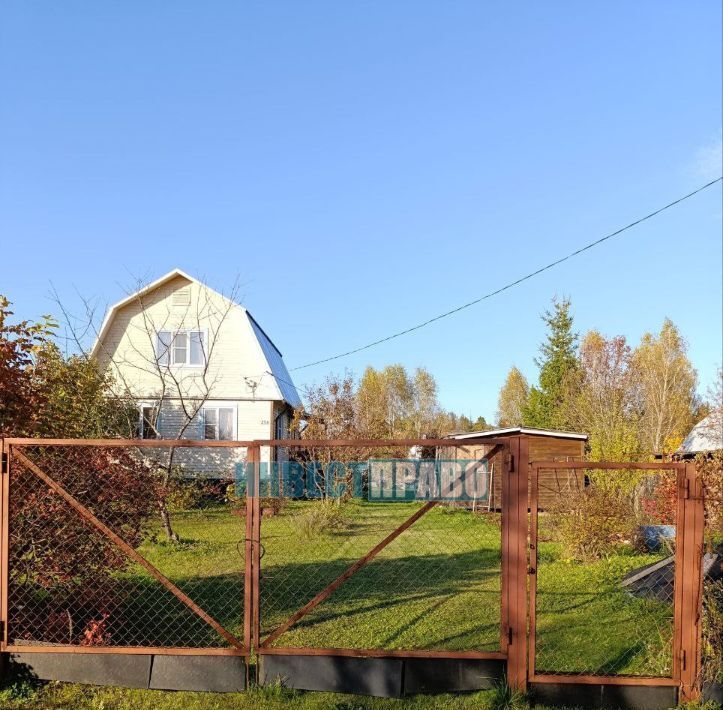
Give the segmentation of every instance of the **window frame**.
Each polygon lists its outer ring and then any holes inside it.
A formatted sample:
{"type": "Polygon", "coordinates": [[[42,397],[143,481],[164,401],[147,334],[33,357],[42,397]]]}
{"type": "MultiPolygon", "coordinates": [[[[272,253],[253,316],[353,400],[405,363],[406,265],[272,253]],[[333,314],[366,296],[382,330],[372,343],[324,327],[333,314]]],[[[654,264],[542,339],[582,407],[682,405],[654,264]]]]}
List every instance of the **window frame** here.
{"type": "Polygon", "coordinates": [[[201,412],[201,439],[212,441],[234,441],[238,439],[238,421],[237,417],[238,409],[235,404],[221,404],[211,403],[203,406],[201,412]],[[220,439],[220,410],[225,410],[227,409],[232,411],[232,430],[230,439],[220,439]],[[216,434],[215,438],[206,438],[206,412],[213,409],[216,413],[216,434]]]}
{"type": "Polygon", "coordinates": [[[157,364],[162,367],[175,367],[204,368],[208,362],[208,330],[201,328],[181,328],[176,330],[166,329],[156,331],[155,358],[157,364]],[[192,334],[201,334],[201,363],[191,363],[191,352],[192,334]],[[177,335],[185,335],[186,339],[185,351],[186,356],[184,361],[176,361],[176,351],[175,340],[177,335]],[[162,339],[162,334],[166,334],[170,337],[167,345],[162,339]],[[160,351],[162,345],[164,350],[160,351]]]}
{"type": "Polygon", "coordinates": [[[143,439],[162,439],[160,431],[161,412],[159,404],[154,402],[144,401],[139,403],[139,423],[138,430],[139,434],[138,438],[143,439]],[[145,436],[145,421],[144,410],[147,409],[156,409],[155,426],[151,425],[151,426],[156,436],[145,436]]]}

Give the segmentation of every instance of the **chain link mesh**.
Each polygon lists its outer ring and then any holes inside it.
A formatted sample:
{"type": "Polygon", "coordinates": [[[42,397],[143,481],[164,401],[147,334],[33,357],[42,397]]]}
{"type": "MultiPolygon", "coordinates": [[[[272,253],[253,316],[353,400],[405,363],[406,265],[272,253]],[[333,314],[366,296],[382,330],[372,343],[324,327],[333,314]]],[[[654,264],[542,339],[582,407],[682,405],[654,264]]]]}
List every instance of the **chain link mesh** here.
{"type": "MultiPolygon", "coordinates": [[[[272,642],[271,646],[371,649],[498,651],[500,647],[500,615],[501,541],[500,514],[484,505],[439,502],[398,536],[325,599],[272,642]]],[[[262,641],[422,508],[422,502],[373,502],[357,489],[356,495],[337,500],[281,500],[275,509],[265,506],[261,529],[263,550],[260,595],[262,641]]],[[[353,452],[357,461],[378,457],[381,453],[369,450],[353,452]]],[[[336,449],[326,453],[329,461],[352,455],[336,449]]],[[[409,456],[409,451],[389,450],[382,453],[389,458],[409,456]]]]}
{"type": "Polygon", "coordinates": [[[723,454],[719,453],[703,458],[697,462],[703,485],[705,521],[702,567],[703,574],[702,653],[701,678],[704,683],[723,684],[723,454]]]}
{"type": "Polygon", "coordinates": [[[677,492],[676,473],[668,470],[598,470],[592,469],[578,470],[578,476],[565,476],[554,470],[539,470],[538,548],[535,644],[536,674],[616,675],[669,677],[673,670],[673,650],[677,492]]]}
{"type": "MultiPolygon", "coordinates": [[[[41,479],[36,470],[48,476],[109,529],[125,541],[196,604],[238,638],[243,623],[244,524],[221,497],[211,495],[208,504],[185,509],[183,500],[175,502],[158,457],[146,449],[91,446],[35,446],[15,448],[11,463],[9,508],[8,625],[9,643],[17,645],[45,645],[183,647],[227,647],[230,643],[110,538],[41,479]],[[167,509],[174,539],[167,536],[159,514],[161,507],[167,509]]],[[[203,489],[203,484],[189,482],[192,471],[176,467],[173,472],[174,486],[203,489]]]]}
{"type": "MultiPolygon", "coordinates": [[[[8,513],[8,637],[10,645],[205,648],[228,647],[230,642],[189,607],[196,605],[240,641],[243,637],[246,504],[243,488],[232,483],[246,451],[195,450],[177,457],[136,446],[37,445],[14,446],[10,461],[8,513]],[[146,560],[193,602],[186,604],[141,563],[146,560]],[[135,561],[92,520],[93,516],[141,556],[135,561]],[[73,499],[69,501],[51,488],[54,481],[73,499]]],[[[360,488],[351,486],[343,496],[292,495],[287,490],[261,498],[260,641],[272,636],[271,646],[394,650],[501,651],[501,512],[488,500],[426,503],[416,500],[384,502],[369,500],[368,481],[360,488]],[[293,616],[361,559],[366,562],[316,605],[289,625],[293,616]],[[424,508],[424,514],[396,536],[399,527],[424,508]],[[371,559],[368,553],[389,536],[390,540],[371,559]]],[[[605,470],[540,470],[535,641],[536,673],[671,677],[672,659],[677,497],[676,475],[673,471],[605,470]]],[[[706,490],[706,545],[704,563],[703,680],[720,682],[723,672],[720,653],[723,610],[723,529],[720,523],[720,489],[706,490]]],[[[404,458],[408,450],[308,451],[326,462],[343,457],[363,462],[379,456],[404,458]]],[[[281,460],[289,451],[274,452],[281,460]]]]}

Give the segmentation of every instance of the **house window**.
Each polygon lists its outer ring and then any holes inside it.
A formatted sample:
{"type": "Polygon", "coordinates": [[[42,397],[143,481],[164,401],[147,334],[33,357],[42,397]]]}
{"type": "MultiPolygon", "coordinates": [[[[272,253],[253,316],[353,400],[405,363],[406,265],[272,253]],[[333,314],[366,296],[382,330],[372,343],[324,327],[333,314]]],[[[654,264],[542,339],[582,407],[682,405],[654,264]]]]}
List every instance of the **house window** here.
{"type": "Polygon", "coordinates": [[[180,330],[175,332],[167,331],[159,331],[157,335],[156,356],[158,364],[165,367],[170,364],[177,365],[203,366],[205,362],[205,332],[198,330],[180,330]]]}
{"type": "Polygon", "coordinates": [[[197,366],[203,365],[205,359],[204,342],[204,333],[201,331],[189,331],[190,347],[190,351],[189,364],[197,366]]]}
{"type": "Polygon", "coordinates": [[[234,409],[230,407],[208,407],[203,409],[204,435],[204,439],[211,440],[234,440],[234,409]]]}
{"type": "Polygon", "coordinates": [[[277,416],[275,420],[275,424],[274,439],[283,439],[288,438],[287,416],[286,412],[283,412],[277,416]]]}
{"type": "Polygon", "coordinates": [[[157,428],[158,421],[158,407],[151,405],[142,405],[140,415],[140,437],[144,439],[151,439],[160,438],[157,428]]]}
{"type": "Polygon", "coordinates": [[[166,366],[170,361],[170,351],[172,339],[172,334],[168,331],[160,331],[157,335],[157,340],[156,353],[158,364],[166,366]]]}
{"type": "Polygon", "coordinates": [[[178,332],[174,335],[172,352],[173,360],[173,364],[186,364],[188,355],[188,335],[184,332],[178,332]]]}

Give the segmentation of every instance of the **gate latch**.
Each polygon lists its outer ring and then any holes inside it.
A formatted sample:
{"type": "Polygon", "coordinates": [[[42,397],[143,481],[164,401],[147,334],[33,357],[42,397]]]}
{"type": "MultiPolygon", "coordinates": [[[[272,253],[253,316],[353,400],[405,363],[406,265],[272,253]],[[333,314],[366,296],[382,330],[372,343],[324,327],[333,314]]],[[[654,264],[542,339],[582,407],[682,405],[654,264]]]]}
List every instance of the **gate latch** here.
{"type": "Polygon", "coordinates": [[[2,474],[6,474],[8,471],[8,453],[3,451],[2,455],[1,472],[2,474]]]}

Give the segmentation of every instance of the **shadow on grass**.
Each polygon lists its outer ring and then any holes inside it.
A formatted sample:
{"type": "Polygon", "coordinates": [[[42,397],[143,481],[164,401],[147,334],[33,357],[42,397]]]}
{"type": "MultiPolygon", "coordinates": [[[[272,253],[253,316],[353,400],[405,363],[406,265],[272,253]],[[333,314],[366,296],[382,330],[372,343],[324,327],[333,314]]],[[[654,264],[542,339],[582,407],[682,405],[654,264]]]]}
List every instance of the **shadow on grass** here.
{"type": "MultiPolygon", "coordinates": [[[[311,615],[300,621],[294,628],[311,628],[326,622],[374,612],[389,614],[390,626],[397,616],[395,609],[402,612],[405,606],[430,600],[432,607],[416,614],[388,638],[388,642],[428,616],[431,610],[466,591],[490,595],[492,606],[499,606],[499,554],[495,551],[473,551],[463,553],[400,557],[374,560],[345,583],[311,615]]],[[[121,623],[116,623],[116,634],[128,639],[127,644],[203,646],[214,645],[220,640],[216,632],[157,582],[149,577],[139,575],[126,578],[123,583],[131,589],[123,606],[121,623]]],[[[262,571],[260,592],[262,624],[266,633],[300,608],[345,571],[356,559],[343,559],[273,565],[262,571]]],[[[193,578],[172,578],[173,582],[204,610],[231,632],[240,634],[243,621],[243,574],[222,575],[193,578]]]]}

